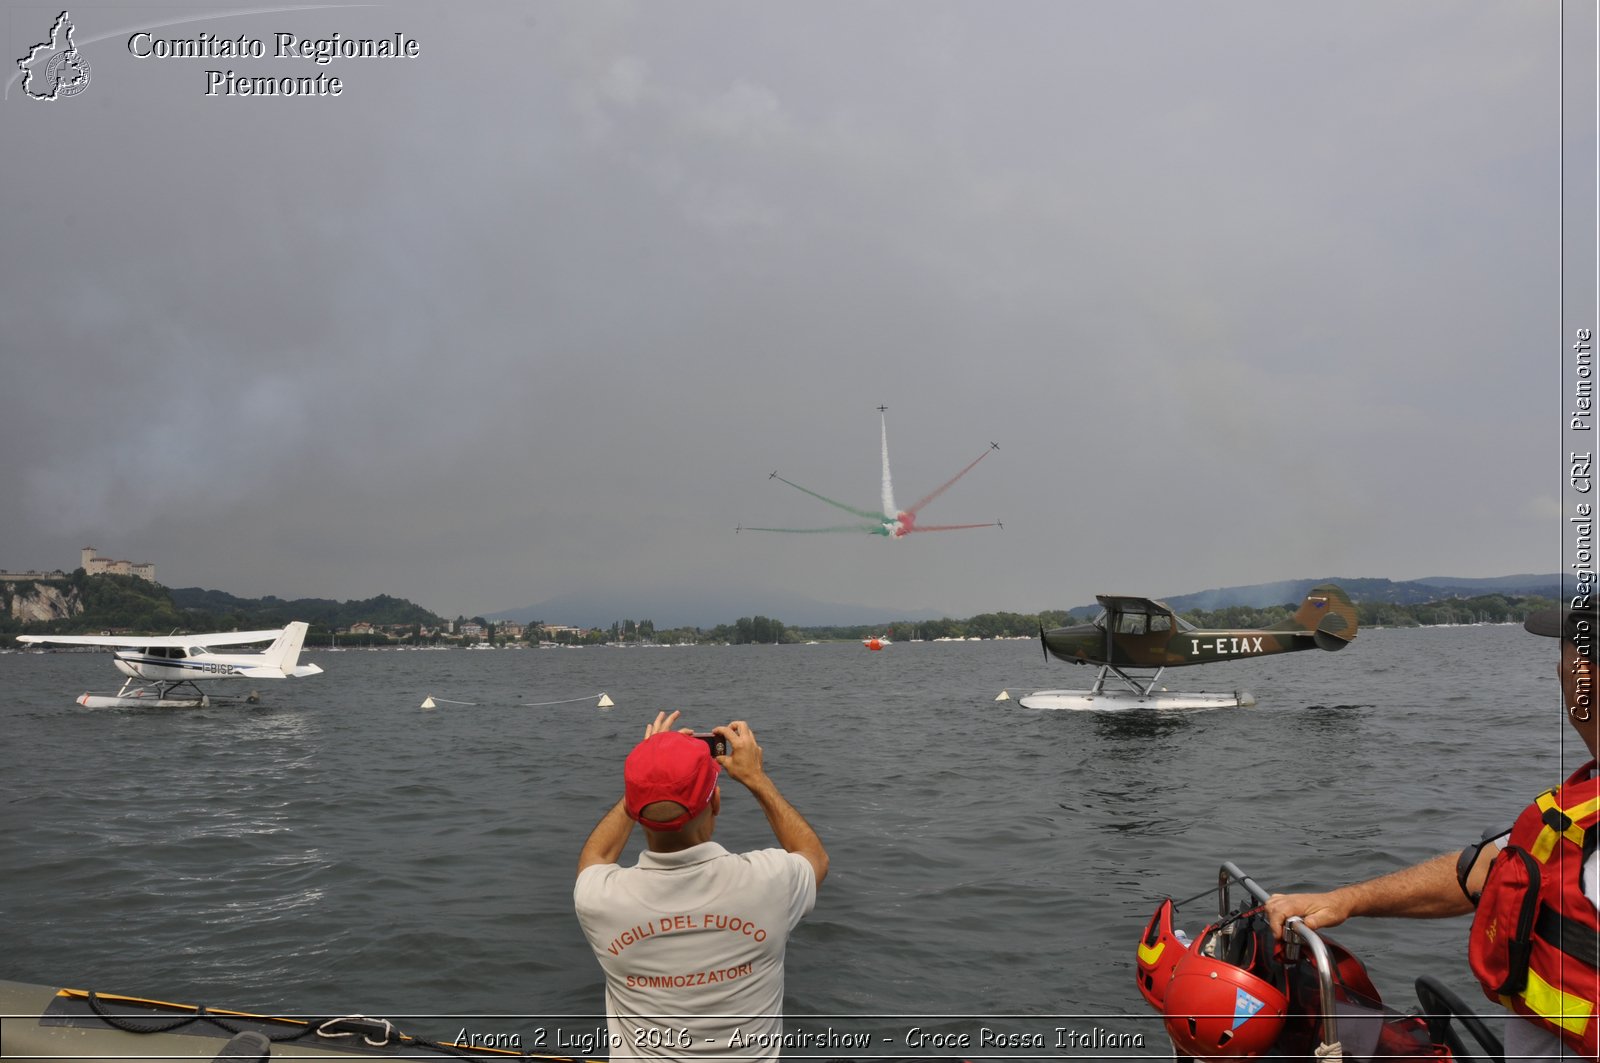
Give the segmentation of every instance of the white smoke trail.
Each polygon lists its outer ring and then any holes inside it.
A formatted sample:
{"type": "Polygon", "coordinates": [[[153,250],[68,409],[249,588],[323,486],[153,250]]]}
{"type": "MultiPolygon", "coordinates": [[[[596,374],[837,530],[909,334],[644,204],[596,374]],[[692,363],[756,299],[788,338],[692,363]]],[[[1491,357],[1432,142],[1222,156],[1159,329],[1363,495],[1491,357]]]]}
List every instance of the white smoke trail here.
{"type": "Polygon", "coordinates": [[[899,512],[895,504],[893,496],[887,440],[886,413],[880,406],[880,416],[882,423],[882,498],[883,512],[886,519],[891,521],[895,520],[899,512]]]}

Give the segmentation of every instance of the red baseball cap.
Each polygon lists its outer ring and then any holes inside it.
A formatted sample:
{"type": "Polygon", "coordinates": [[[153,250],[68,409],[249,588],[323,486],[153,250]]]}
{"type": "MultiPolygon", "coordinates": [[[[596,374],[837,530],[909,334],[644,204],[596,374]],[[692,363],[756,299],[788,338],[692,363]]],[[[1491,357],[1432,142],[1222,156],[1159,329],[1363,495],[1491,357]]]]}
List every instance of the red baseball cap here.
{"type": "Polygon", "coordinates": [[[635,746],[625,761],[625,810],[630,817],[649,829],[659,831],[677,831],[700,814],[710,803],[721,769],[704,740],[676,731],[666,731],[648,737],[635,746]],[[671,802],[683,807],[686,812],[672,819],[661,821],[644,818],[640,812],[654,802],[671,802]]]}

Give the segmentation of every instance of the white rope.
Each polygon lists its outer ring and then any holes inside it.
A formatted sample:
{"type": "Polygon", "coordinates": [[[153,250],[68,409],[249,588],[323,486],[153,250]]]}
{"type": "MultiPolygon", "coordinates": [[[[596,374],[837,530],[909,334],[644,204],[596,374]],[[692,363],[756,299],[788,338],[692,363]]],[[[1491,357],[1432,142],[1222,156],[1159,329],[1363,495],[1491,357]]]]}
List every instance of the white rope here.
{"type": "Polygon", "coordinates": [[[1342,1043],[1338,1041],[1319,1045],[1314,1049],[1314,1054],[1318,1060],[1325,1060],[1331,1063],[1339,1063],[1343,1060],[1342,1043]]]}
{"type": "MultiPolygon", "coordinates": [[[[570,699],[538,703],[528,703],[521,707],[544,707],[588,701],[596,701],[598,708],[608,708],[613,706],[614,702],[602,690],[599,694],[570,699]]],[[[437,703],[468,706],[475,706],[479,703],[467,702],[429,696],[421,704],[421,709],[431,709],[436,707],[437,703]]]]}
{"type": "Polygon", "coordinates": [[[362,1015],[351,1015],[327,1020],[316,1028],[316,1032],[319,1037],[330,1039],[354,1036],[358,1031],[353,1030],[337,1032],[331,1031],[327,1027],[340,1022],[358,1021],[382,1025],[384,1033],[382,1041],[374,1040],[364,1032],[362,1037],[366,1044],[375,1047],[385,1047],[394,1033],[393,1025],[390,1020],[372,1018],[362,1015]]]}
{"type": "MultiPolygon", "coordinates": [[[[566,704],[585,701],[592,701],[598,698],[606,698],[603,692],[599,694],[565,700],[536,703],[527,703],[524,707],[543,707],[566,704]]],[[[609,699],[604,703],[609,704],[609,699]]]]}

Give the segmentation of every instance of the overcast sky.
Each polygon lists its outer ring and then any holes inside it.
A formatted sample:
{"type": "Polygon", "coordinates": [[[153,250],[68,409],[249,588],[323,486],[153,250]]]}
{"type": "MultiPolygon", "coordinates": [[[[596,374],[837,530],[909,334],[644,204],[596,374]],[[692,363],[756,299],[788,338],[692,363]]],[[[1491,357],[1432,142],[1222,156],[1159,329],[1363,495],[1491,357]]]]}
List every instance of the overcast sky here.
{"type": "Polygon", "coordinates": [[[504,2],[300,7],[135,2],[70,9],[89,85],[53,102],[29,99],[14,61],[47,37],[60,6],[7,4],[0,273],[0,568],[74,568],[80,547],[155,565],[161,582],[254,596],[405,597],[445,615],[495,612],[574,592],[733,586],[952,615],[1075,606],[1102,592],[1165,595],[1297,577],[1489,576],[1561,569],[1558,17],[1550,2],[1226,0],[504,2]],[[1003,520],[1005,528],[912,536],[734,534],[738,525],[809,527],[849,517],[767,476],[772,472],[861,509],[879,506],[879,404],[885,404],[896,501],[914,501],[997,442],[1001,446],[920,515],[922,524],[1003,520]],[[276,33],[415,38],[414,59],[276,59],[276,33]],[[339,97],[208,97],[208,69],[247,77],[340,77],[339,97]],[[128,39],[259,38],[264,58],[138,58],[128,39]]]}

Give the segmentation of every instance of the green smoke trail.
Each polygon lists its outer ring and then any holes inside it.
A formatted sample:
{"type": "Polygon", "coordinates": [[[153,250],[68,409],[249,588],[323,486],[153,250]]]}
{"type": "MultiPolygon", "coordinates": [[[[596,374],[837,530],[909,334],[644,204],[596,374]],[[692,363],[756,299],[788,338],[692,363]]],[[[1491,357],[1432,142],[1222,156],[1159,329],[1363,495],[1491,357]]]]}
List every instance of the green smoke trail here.
{"type": "Polygon", "coordinates": [[[772,477],[828,504],[857,516],[876,521],[882,518],[880,514],[870,511],[863,510],[829,498],[786,479],[774,473],[772,477]]]}
{"type": "Polygon", "coordinates": [[[886,535],[887,531],[881,523],[873,524],[844,525],[816,528],[785,528],[741,526],[738,530],[743,531],[753,531],[801,534],[850,532],[857,532],[886,535]]]}

